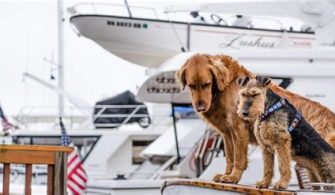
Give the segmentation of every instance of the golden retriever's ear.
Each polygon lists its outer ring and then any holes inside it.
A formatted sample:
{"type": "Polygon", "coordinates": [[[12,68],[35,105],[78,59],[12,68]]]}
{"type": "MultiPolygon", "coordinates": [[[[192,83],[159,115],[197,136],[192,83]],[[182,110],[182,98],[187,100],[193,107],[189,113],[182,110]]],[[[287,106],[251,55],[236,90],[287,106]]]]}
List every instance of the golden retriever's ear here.
{"type": "Polygon", "coordinates": [[[186,82],[186,66],[188,63],[188,59],[183,66],[176,72],[176,76],[175,74],[177,80],[181,85],[182,90],[184,90],[187,83],[186,82]]]}
{"type": "Polygon", "coordinates": [[[242,87],[245,86],[249,81],[250,79],[251,78],[247,76],[245,77],[241,77],[237,79],[237,82],[241,88],[242,87]]]}
{"type": "Polygon", "coordinates": [[[216,83],[218,87],[219,91],[223,91],[225,87],[228,83],[229,80],[228,75],[228,70],[224,65],[222,61],[218,58],[214,56],[209,56],[209,60],[211,65],[210,68],[213,75],[216,83]]]}
{"type": "Polygon", "coordinates": [[[259,76],[256,76],[257,83],[264,87],[268,86],[271,82],[271,78],[259,76]]]}

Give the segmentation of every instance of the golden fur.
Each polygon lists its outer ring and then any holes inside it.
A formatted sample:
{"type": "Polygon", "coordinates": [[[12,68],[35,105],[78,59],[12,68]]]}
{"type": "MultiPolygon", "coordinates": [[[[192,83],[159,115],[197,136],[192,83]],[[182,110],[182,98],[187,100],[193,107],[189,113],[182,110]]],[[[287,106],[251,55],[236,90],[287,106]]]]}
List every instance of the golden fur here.
{"type": "Polygon", "coordinates": [[[335,150],[335,132],[331,133],[331,134],[327,136],[326,140],[330,146],[331,145],[335,150]]]}
{"type": "Polygon", "coordinates": [[[218,56],[202,55],[198,54],[191,57],[181,68],[177,73],[177,77],[184,88],[187,85],[190,89],[192,97],[192,105],[201,117],[223,136],[224,140],[225,151],[227,164],[225,172],[223,175],[219,174],[214,178],[216,181],[229,182],[235,183],[239,181],[243,172],[247,167],[247,148],[249,141],[249,131],[245,123],[237,116],[236,111],[237,102],[236,101],[239,87],[236,81],[238,75],[248,75],[250,73],[229,56],[218,56]],[[234,159],[240,159],[235,162],[234,159]]]}
{"type": "MultiPolygon", "coordinates": [[[[254,77],[254,74],[246,69],[230,56],[222,55],[215,56],[204,54],[196,54],[187,60],[185,64],[178,70],[176,76],[183,88],[187,86],[190,88],[192,96],[192,105],[201,117],[223,136],[224,140],[225,150],[227,165],[224,174],[217,174],[214,178],[215,181],[228,182],[238,182],[247,166],[247,155],[248,143],[256,143],[253,132],[253,129],[248,122],[244,121],[237,116],[237,99],[239,87],[236,81],[239,78],[245,76],[254,77]]],[[[323,106],[317,103],[283,89],[275,85],[271,85],[271,89],[289,100],[297,109],[301,110],[305,118],[313,126],[317,127],[321,136],[325,137],[331,132],[335,131],[335,118],[333,113],[323,106]]]]}

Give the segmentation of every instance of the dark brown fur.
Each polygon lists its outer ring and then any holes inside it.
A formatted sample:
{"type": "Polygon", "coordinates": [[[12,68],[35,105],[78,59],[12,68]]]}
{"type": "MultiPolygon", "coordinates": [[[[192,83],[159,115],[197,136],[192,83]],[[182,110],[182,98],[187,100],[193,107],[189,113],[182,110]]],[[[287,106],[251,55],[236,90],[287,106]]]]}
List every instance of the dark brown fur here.
{"type": "MultiPolygon", "coordinates": [[[[219,55],[215,56],[203,54],[196,54],[188,59],[184,65],[178,70],[176,76],[184,89],[186,85],[190,88],[192,96],[192,102],[193,106],[200,116],[206,121],[223,136],[227,163],[225,174],[217,174],[213,179],[217,181],[228,182],[238,182],[247,166],[247,155],[248,143],[256,143],[250,124],[240,119],[237,115],[237,98],[239,87],[236,81],[240,77],[245,76],[254,77],[254,75],[243,67],[235,60],[229,56],[223,55],[219,55]]],[[[330,110],[317,103],[287,91],[276,85],[271,85],[272,89],[289,100],[300,110],[302,110],[304,116],[312,125],[318,126],[319,134],[324,137],[330,132],[335,131],[335,116],[330,110]],[[324,123],[328,123],[326,126],[324,123]]]]}
{"type": "Polygon", "coordinates": [[[280,97],[267,87],[271,79],[258,77],[260,79],[243,79],[239,82],[242,87],[239,94],[239,98],[238,113],[240,117],[254,123],[254,132],[263,153],[263,158],[264,168],[263,179],[255,184],[260,188],[266,188],[270,185],[273,176],[274,154],[278,154],[279,165],[279,169],[281,177],[279,181],[273,187],[278,190],[286,189],[291,178],[290,163],[292,154],[292,159],[315,174],[318,180],[322,182],[335,182],[335,152],[306,121],[302,118],[294,130],[289,133],[288,128],[297,111],[288,101],[284,106],[263,120],[258,119],[262,113],[269,107],[281,99],[280,97]]]}

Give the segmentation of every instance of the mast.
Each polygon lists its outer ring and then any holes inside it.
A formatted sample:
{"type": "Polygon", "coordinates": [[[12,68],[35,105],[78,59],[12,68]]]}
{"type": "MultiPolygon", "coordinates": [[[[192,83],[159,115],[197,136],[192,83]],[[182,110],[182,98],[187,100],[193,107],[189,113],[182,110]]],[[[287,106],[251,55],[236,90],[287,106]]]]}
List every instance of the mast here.
{"type": "MultiPolygon", "coordinates": [[[[58,20],[57,22],[58,26],[58,87],[62,90],[64,90],[64,44],[63,46],[64,40],[64,33],[63,24],[64,20],[63,15],[63,0],[58,0],[58,10],[57,8],[58,20]]],[[[58,100],[58,107],[59,117],[63,117],[64,113],[64,96],[60,94],[59,93],[58,100]]]]}

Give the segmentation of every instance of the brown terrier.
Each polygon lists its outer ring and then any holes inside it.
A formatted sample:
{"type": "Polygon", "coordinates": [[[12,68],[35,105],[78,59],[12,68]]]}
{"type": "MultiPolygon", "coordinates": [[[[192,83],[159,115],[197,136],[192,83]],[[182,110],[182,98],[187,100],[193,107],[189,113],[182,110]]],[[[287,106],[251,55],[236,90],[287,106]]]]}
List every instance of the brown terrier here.
{"type": "Polygon", "coordinates": [[[335,151],[307,122],[292,104],[272,91],[268,86],[272,80],[264,77],[256,77],[256,79],[250,79],[248,76],[237,80],[241,87],[239,94],[238,115],[244,119],[254,123],[254,133],[259,144],[262,150],[264,167],[263,179],[255,184],[259,188],[266,188],[270,186],[273,175],[274,154],[278,155],[279,164],[280,180],[274,185],[274,189],[281,190],[286,189],[291,178],[290,162],[291,158],[304,167],[315,174],[321,182],[330,183],[335,183],[335,151]]]}

